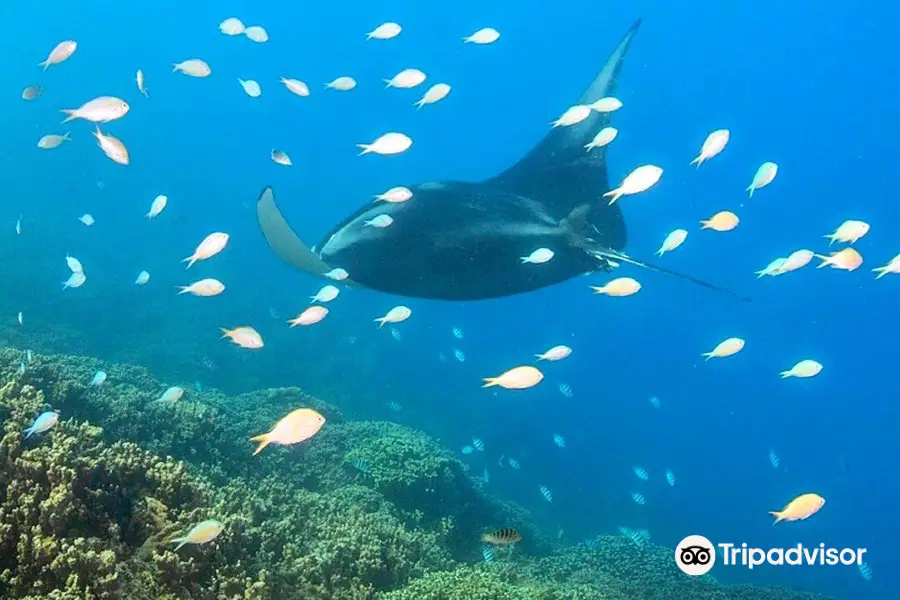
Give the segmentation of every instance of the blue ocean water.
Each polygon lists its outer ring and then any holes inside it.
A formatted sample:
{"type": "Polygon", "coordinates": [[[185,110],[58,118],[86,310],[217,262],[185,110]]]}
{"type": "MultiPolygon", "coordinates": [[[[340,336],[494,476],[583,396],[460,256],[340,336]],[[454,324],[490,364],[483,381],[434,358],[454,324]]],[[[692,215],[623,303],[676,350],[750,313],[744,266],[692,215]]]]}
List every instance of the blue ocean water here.
{"type": "Polygon", "coordinates": [[[898,10],[887,3],[793,5],[771,2],[521,2],[515,4],[389,2],[294,6],[283,3],[30,3],[19,0],[0,7],[6,26],[0,57],[4,75],[0,145],[5,161],[2,203],[7,235],[0,235],[5,315],[24,311],[27,327],[16,342],[147,365],[158,377],[232,390],[299,384],[362,418],[386,418],[426,430],[455,450],[479,436],[486,450],[466,456],[475,474],[490,469],[490,489],[521,503],[572,542],[622,526],[650,529],[655,542],[672,546],[689,533],[767,548],[797,544],[868,548],[871,583],[853,567],[717,569],[712,574],[726,581],[785,585],[845,598],[895,598],[900,582],[896,574],[898,421],[891,360],[896,285],[891,275],[876,282],[869,270],[900,252],[892,233],[900,224],[891,160],[898,153],[897,84],[887,59],[900,51],[892,30],[898,10]],[[519,159],[590,82],[624,32],[638,16],[646,19],[624,65],[618,93],[625,106],[612,120],[621,133],[608,152],[611,183],[644,161],[665,167],[662,183],[646,194],[622,200],[632,256],[650,259],[667,232],[679,226],[691,230],[687,244],[661,261],[666,265],[752,296],[749,305],[657,273],[622,267],[645,287],[626,300],[593,296],[587,286],[608,279],[599,273],[521,297],[459,304],[405,299],[415,316],[397,327],[401,340],[371,322],[401,300],[364,290],[345,290],[323,324],[291,330],[283,322],[301,311],[321,284],[278,263],[258,232],[252,206],[262,186],[271,184],[296,231],[311,243],[357,206],[395,184],[488,177],[519,159]],[[867,261],[854,273],[808,268],[782,277],[757,279],[752,273],[794,248],[828,249],[822,236],[852,217],[872,223],[872,232],[856,245],[867,261]],[[129,116],[104,128],[128,144],[133,164],[120,168],[98,151],[84,121],[59,126],[60,112],[103,93],[123,97],[133,105],[129,116]],[[524,392],[481,390],[481,378],[497,374],[558,343],[572,346],[572,357],[544,368],[545,382],[524,392]],[[441,104],[414,111],[421,90],[385,90],[381,80],[412,66],[454,86],[441,104]],[[769,511],[810,490],[825,496],[827,505],[809,521],[772,525],[769,511]],[[358,157],[356,146],[389,130],[403,131],[416,141],[411,151],[397,157],[358,157]],[[223,255],[185,271],[180,262],[212,230],[233,236],[223,255]],[[267,341],[264,351],[249,354],[219,341],[219,327],[255,326],[267,341]],[[228,15],[266,27],[272,39],[264,45],[222,36],[215,26],[228,15]],[[698,170],[688,165],[708,132],[721,126],[733,132],[727,150],[698,170]],[[175,297],[176,287],[209,275],[224,280],[229,290],[217,299],[175,297]],[[741,226],[726,235],[699,231],[697,222],[724,208],[740,212],[741,226]],[[731,359],[706,363],[699,355],[732,334],[748,339],[744,352],[731,359]],[[744,191],[758,165],[769,159],[780,165],[777,181],[748,200],[744,191]],[[42,73],[35,65],[61,39],[79,40],[71,61],[42,73]],[[172,64],[196,55],[211,63],[214,75],[201,81],[170,73],[172,64]],[[67,252],[83,261],[89,282],[81,289],[61,291],[67,252]],[[385,19],[403,23],[404,34],[388,43],[366,42],[363,34],[385,19]],[[816,378],[780,380],[777,374],[805,357],[826,365],[816,378]],[[502,31],[501,41],[485,48],[461,44],[460,38],[486,25],[502,31]],[[49,153],[34,148],[39,136],[71,130],[73,141],[49,153]],[[360,87],[347,95],[325,91],[322,84],[344,73],[358,78],[360,87]],[[301,78],[312,87],[309,99],[289,95],[278,82],[280,76],[301,78]],[[156,194],[169,195],[169,207],[151,223],[144,216],[156,194]],[[38,82],[46,89],[34,104],[20,101],[21,88],[38,82]],[[272,147],[288,151],[295,166],[282,169],[268,158],[272,147]],[[236,78],[259,80],[264,96],[250,100],[236,78]],[[131,79],[142,68],[151,99],[140,98],[131,79]],[[499,465],[501,454],[522,461],[520,472],[499,465]],[[142,289],[132,283],[144,268],[152,278],[142,289]],[[86,211],[98,220],[90,229],[76,221],[86,211]],[[632,466],[648,469],[650,481],[637,481],[632,466]],[[674,489],[663,481],[666,467],[678,476],[674,489]],[[553,503],[541,499],[540,485],[553,489],[553,503]],[[768,461],[771,448],[782,458],[777,470],[768,461]],[[642,507],[631,501],[634,490],[648,498],[642,507]],[[553,433],[565,436],[566,449],[553,445],[553,433]],[[565,382],[574,390],[570,399],[557,390],[565,382]],[[24,232],[17,237],[12,229],[21,214],[24,232]]]}

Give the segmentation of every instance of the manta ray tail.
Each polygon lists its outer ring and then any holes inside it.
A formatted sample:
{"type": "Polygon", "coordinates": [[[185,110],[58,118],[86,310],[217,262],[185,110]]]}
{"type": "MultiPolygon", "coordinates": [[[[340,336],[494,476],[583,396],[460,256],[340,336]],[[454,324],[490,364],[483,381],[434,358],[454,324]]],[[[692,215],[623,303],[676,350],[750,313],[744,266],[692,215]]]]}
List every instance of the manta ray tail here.
{"type": "Polygon", "coordinates": [[[727,294],[746,302],[752,301],[751,299],[730,290],[696,278],[692,276],[681,273],[653,264],[632,258],[627,255],[617,251],[609,249],[592,249],[591,253],[596,257],[607,262],[620,263],[625,263],[647,269],[679,278],[715,291],[727,294]]]}
{"type": "Polygon", "coordinates": [[[259,196],[256,206],[257,219],[264,238],[275,254],[284,262],[302,271],[315,276],[322,276],[330,270],[329,266],[296,235],[285,220],[276,204],[272,187],[266,187],[259,196]]]}

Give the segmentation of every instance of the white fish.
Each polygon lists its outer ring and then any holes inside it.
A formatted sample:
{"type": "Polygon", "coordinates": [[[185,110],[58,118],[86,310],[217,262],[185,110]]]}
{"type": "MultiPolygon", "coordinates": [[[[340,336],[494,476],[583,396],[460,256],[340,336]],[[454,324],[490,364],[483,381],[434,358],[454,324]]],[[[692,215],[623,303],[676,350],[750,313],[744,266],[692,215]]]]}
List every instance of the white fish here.
{"type": "Polygon", "coordinates": [[[770,448],[769,453],[769,459],[771,464],[773,468],[778,469],[780,464],[780,459],[774,450],[770,448]]]}
{"type": "Polygon", "coordinates": [[[402,203],[411,199],[413,195],[412,191],[408,187],[398,186],[399,187],[394,187],[381,194],[375,196],[375,201],[384,201],[390,203],[402,203]]]}
{"type": "Polygon", "coordinates": [[[364,222],[364,226],[370,226],[378,228],[385,228],[390,226],[394,221],[392,217],[386,214],[380,214],[373,218],[364,222]]]}
{"type": "Polygon", "coordinates": [[[605,127],[598,132],[594,137],[591,142],[585,145],[585,149],[589,152],[595,148],[604,147],[613,141],[618,136],[618,130],[613,127],[605,127]]]}
{"type": "Polygon", "coordinates": [[[453,353],[458,362],[465,362],[466,357],[463,351],[459,349],[453,349],[453,353]]]}
{"type": "Polygon", "coordinates": [[[573,397],[574,393],[572,387],[565,383],[561,383],[558,387],[561,394],[565,397],[569,398],[573,397]]]}
{"type": "Polygon", "coordinates": [[[797,270],[809,264],[815,254],[811,250],[805,249],[801,249],[790,254],[784,261],[776,274],[783,274],[797,270]]]}
{"type": "Polygon", "coordinates": [[[545,360],[553,362],[556,361],[561,360],[567,357],[572,353],[572,349],[568,346],[564,345],[558,345],[551,348],[544,353],[535,355],[538,360],[545,360]]]}
{"type": "Polygon", "coordinates": [[[24,436],[27,438],[36,433],[42,433],[47,431],[53,427],[58,422],[59,416],[59,412],[44,412],[36,418],[32,425],[25,431],[26,435],[24,436]]]}
{"type": "Polygon", "coordinates": [[[130,105],[123,100],[116,97],[106,96],[100,96],[85,103],[77,109],[63,109],[62,112],[68,116],[63,123],[78,119],[83,119],[95,123],[105,123],[122,118],[130,111],[130,105]]]}
{"type": "Polygon", "coordinates": [[[445,83],[438,83],[431,86],[424,94],[421,99],[414,103],[417,109],[421,109],[424,105],[433,104],[445,98],[451,92],[451,86],[445,83]]]}
{"type": "Polygon", "coordinates": [[[386,40],[394,38],[402,32],[402,27],[398,24],[394,22],[385,22],[366,34],[366,40],[374,39],[381,40],[386,40]]]}
{"type": "Polygon", "coordinates": [[[118,164],[125,166],[130,165],[130,158],[129,153],[123,142],[117,138],[110,135],[106,135],[101,132],[98,125],[96,129],[93,133],[94,137],[97,139],[98,145],[107,157],[118,164]]]}
{"type": "Polygon", "coordinates": [[[77,219],[81,222],[86,226],[91,227],[95,222],[94,217],[90,214],[86,213],[77,219]]]}
{"type": "Polygon", "coordinates": [[[17,315],[17,321],[19,325],[23,325],[24,323],[24,319],[23,312],[19,311],[17,315]]]}
{"type": "Polygon", "coordinates": [[[162,403],[173,403],[181,399],[184,393],[184,389],[179,386],[172,386],[165,391],[155,402],[162,403]]]}
{"type": "Polygon", "coordinates": [[[260,97],[262,93],[260,85],[254,80],[243,80],[238,77],[238,81],[242,87],[246,94],[252,98],[256,98],[260,97]]]}
{"type": "Polygon", "coordinates": [[[458,339],[462,339],[464,336],[464,334],[462,330],[456,327],[453,327],[451,331],[454,337],[458,339]]]}
{"type": "Polygon", "coordinates": [[[407,89],[415,87],[423,83],[426,79],[426,74],[418,69],[408,68],[398,72],[393,78],[382,80],[387,84],[386,87],[392,87],[402,89],[407,89]]]}
{"type": "Polygon", "coordinates": [[[624,105],[618,98],[612,97],[603,97],[589,105],[592,111],[603,113],[608,113],[617,111],[624,105]]]}
{"type": "Polygon", "coordinates": [[[143,286],[149,281],[150,275],[147,271],[141,271],[138,275],[134,284],[143,286]]]}
{"type": "Polygon", "coordinates": [[[371,153],[382,155],[392,155],[401,153],[409,149],[413,143],[411,139],[403,133],[389,132],[381,136],[369,144],[356,144],[361,150],[360,155],[371,153]]]}
{"type": "Polygon", "coordinates": [[[91,386],[98,387],[104,383],[107,379],[107,375],[104,371],[100,370],[95,373],[89,384],[91,386]]]}
{"type": "Polygon", "coordinates": [[[501,34],[496,29],[488,27],[489,28],[484,28],[477,31],[471,35],[463,38],[464,43],[472,43],[481,45],[490,44],[498,40],[501,34]]]}
{"type": "Polygon", "coordinates": [[[82,286],[86,281],[86,275],[82,272],[73,272],[67,280],[62,284],[64,290],[68,288],[78,288],[82,286]]]}
{"type": "Polygon", "coordinates": [[[186,293],[201,297],[209,297],[216,296],[225,291],[225,285],[219,280],[211,278],[205,278],[192,283],[190,285],[180,287],[179,295],[186,293]]]}
{"type": "Polygon", "coordinates": [[[399,342],[402,338],[402,334],[401,333],[397,328],[393,327],[390,328],[390,333],[393,338],[394,339],[399,342]]]}
{"type": "Polygon", "coordinates": [[[313,296],[311,298],[311,303],[316,302],[326,303],[331,301],[338,297],[339,293],[339,289],[332,285],[325,285],[313,296]]]}
{"type": "Polygon", "coordinates": [[[83,266],[81,262],[76,258],[67,254],[65,258],[68,267],[72,273],[83,273],[83,266]]]}
{"type": "Polygon", "coordinates": [[[173,63],[173,72],[180,72],[188,76],[199,78],[203,78],[208,76],[212,73],[211,68],[204,60],[197,58],[193,58],[177,63],[173,63]]]}
{"type": "Polygon", "coordinates": [[[795,377],[802,378],[807,378],[816,376],[822,371],[823,365],[816,361],[809,359],[805,359],[795,364],[791,369],[780,373],[781,378],[795,377]]]}
{"type": "Polygon", "coordinates": [[[636,466],[632,468],[634,473],[640,480],[646,481],[650,478],[646,470],[640,467],[636,466]]]}
{"type": "Polygon", "coordinates": [[[580,123],[589,117],[591,113],[591,107],[584,105],[577,105],[569,107],[557,120],[550,123],[553,128],[561,126],[571,126],[580,123]]]}
{"type": "Polygon", "coordinates": [[[219,232],[215,232],[206,236],[196,248],[193,254],[181,261],[188,263],[186,269],[191,267],[195,262],[213,257],[224,249],[228,242],[230,237],[227,233],[219,232]]]}
{"type": "Polygon", "coordinates": [[[245,31],[245,26],[241,20],[235,17],[230,17],[221,22],[219,26],[221,33],[231,36],[242,35],[245,31]]]}
{"type": "Polygon", "coordinates": [[[23,229],[22,228],[22,218],[21,216],[16,220],[15,230],[17,234],[17,235],[21,235],[23,229]]]}
{"type": "Polygon", "coordinates": [[[602,197],[611,197],[609,204],[611,205],[622,196],[637,194],[646,191],[660,180],[663,171],[660,167],[653,165],[643,165],[638,167],[626,176],[621,185],[617,188],[604,193],[602,197]]]}
{"type": "Polygon", "coordinates": [[[521,264],[527,263],[540,264],[545,263],[552,259],[554,255],[553,251],[547,248],[540,248],[535,250],[529,255],[525,257],[520,257],[521,264]]]}
{"type": "Polygon", "coordinates": [[[479,451],[482,452],[484,451],[484,445],[483,441],[479,438],[478,439],[477,437],[472,440],[474,448],[479,451]]]}
{"type": "Polygon", "coordinates": [[[357,86],[356,80],[348,76],[341,76],[328,83],[325,87],[328,89],[333,89],[337,91],[349,91],[353,89],[357,86]]]}
{"type": "Polygon", "coordinates": [[[398,305],[391,309],[382,317],[375,319],[375,322],[379,322],[379,329],[387,323],[395,324],[406,320],[411,316],[412,312],[410,308],[402,305],[398,305]]]}
{"type": "Polygon", "coordinates": [[[858,569],[861,576],[865,581],[872,581],[872,570],[870,566],[865,562],[858,562],[858,569]]]}
{"type": "Polygon", "coordinates": [[[149,220],[159,215],[164,209],[167,205],[168,200],[167,196],[163,195],[157,195],[151,203],[151,206],[146,216],[149,220]]]}
{"type": "Polygon", "coordinates": [[[633,500],[633,501],[639,505],[644,505],[646,501],[644,496],[641,494],[637,492],[632,492],[631,496],[633,500]]]}
{"type": "Polygon", "coordinates": [[[139,91],[144,97],[149,98],[147,90],[145,86],[145,82],[144,75],[141,69],[137,69],[135,80],[139,91]]]}
{"type": "Polygon", "coordinates": [[[472,446],[468,445],[464,446],[463,446],[461,450],[462,454],[467,455],[472,454],[472,453],[474,449],[472,446]]]}
{"type": "Polygon", "coordinates": [[[58,64],[68,59],[73,55],[77,48],[77,42],[71,40],[67,40],[59,43],[53,48],[45,61],[38,64],[45,70],[50,66],[58,64]]]}
{"type": "Polygon", "coordinates": [[[771,162],[764,162],[758,169],[751,183],[746,189],[749,193],[749,197],[752,198],[754,191],[768,185],[773,181],[777,174],[778,168],[778,164],[771,162]]]}
{"type": "Polygon", "coordinates": [[[659,397],[655,396],[651,396],[649,399],[650,404],[655,408],[657,408],[657,409],[661,407],[661,402],[659,397]]]}
{"type": "Polygon", "coordinates": [[[324,276],[336,281],[341,281],[346,280],[349,276],[348,272],[342,268],[334,268],[324,274],[324,276]]]}
{"type": "Polygon", "coordinates": [[[273,162],[282,166],[292,166],[292,161],[289,155],[285,152],[274,148],[271,152],[271,158],[273,162]]]}
{"type": "Polygon", "coordinates": [[[38,148],[47,149],[47,150],[56,148],[66,141],[71,141],[70,132],[66,132],[64,135],[50,134],[43,136],[37,143],[38,148]]]}
{"type": "Polygon", "coordinates": [[[696,164],[698,168],[707,160],[712,158],[719,154],[726,146],[730,137],[730,131],[726,129],[718,129],[709,134],[703,143],[699,155],[689,164],[693,165],[696,164]]]}
{"type": "Polygon", "coordinates": [[[247,27],[244,31],[245,36],[252,41],[259,43],[264,43],[268,41],[269,37],[267,32],[262,26],[253,26],[247,27]]]}
{"type": "Polygon", "coordinates": [[[561,448],[565,448],[567,446],[566,445],[564,437],[558,434],[554,434],[553,436],[553,440],[556,445],[561,448]]]}
{"type": "Polygon", "coordinates": [[[308,85],[304,82],[300,80],[281,77],[280,80],[288,90],[297,95],[303,97],[308,97],[310,93],[308,85]]]}
{"type": "Polygon", "coordinates": [[[777,258],[772,261],[765,267],[759,271],[754,272],[756,273],[758,279],[764,276],[776,276],[783,273],[783,267],[787,260],[786,258],[782,257],[781,258],[777,258]]]}
{"type": "Polygon", "coordinates": [[[688,235],[687,231],[683,229],[676,229],[667,235],[660,248],[656,253],[658,256],[662,256],[664,253],[669,252],[677,248],[684,243],[688,235]]]}

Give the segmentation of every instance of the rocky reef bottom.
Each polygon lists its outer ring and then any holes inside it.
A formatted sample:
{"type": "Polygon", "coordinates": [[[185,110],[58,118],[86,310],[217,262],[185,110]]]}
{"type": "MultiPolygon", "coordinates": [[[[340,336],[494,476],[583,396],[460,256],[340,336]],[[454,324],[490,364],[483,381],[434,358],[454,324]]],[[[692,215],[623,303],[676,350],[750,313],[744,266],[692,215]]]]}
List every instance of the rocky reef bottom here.
{"type": "Polygon", "coordinates": [[[488,495],[455,456],[420,432],[390,422],[346,421],[337,408],[293,388],[266,390],[234,397],[189,389],[177,403],[157,401],[168,386],[155,381],[145,369],[70,356],[34,356],[26,364],[22,351],[0,348],[0,466],[0,598],[44,600],[288,600],[664,600],[681,599],[812,600],[822,597],[779,589],[722,586],[710,578],[690,578],[677,571],[670,549],[641,545],[621,536],[601,537],[588,546],[564,548],[544,536],[524,509],[488,495]],[[291,448],[271,448],[254,457],[248,437],[266,431],[287,411],[311,406],[325,416],[328,423],[313,440],[291,448]],[[484,563],[479,534],[498,527],[516,527],[524,539],[510,551],[497,550],[494,562],[484,563]],[[206,519],[221,521],[225,530],[211,542],[178,547],[172,541],[206,519]],[[52,429],[26,438],[25,431],[39,413],[53,409],[61,418],[52,429]],[[100,386],[89,383],[100,368],[109,376],[100,386]]]}

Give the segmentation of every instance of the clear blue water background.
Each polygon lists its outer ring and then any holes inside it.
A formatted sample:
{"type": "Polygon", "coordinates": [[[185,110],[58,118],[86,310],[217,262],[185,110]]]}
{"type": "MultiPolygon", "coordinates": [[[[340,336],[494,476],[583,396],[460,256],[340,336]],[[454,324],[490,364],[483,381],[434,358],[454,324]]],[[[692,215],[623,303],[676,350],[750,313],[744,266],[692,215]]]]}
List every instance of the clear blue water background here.
{"type": "Polygon", "coordinates": [[[388,418],[422,428],[457,450],[477,435],[487,448],[466,458],[476,474],[489,467],[492,489],[529,507],[548,528],[561,527],[571,542],[624,525],[649,528],[655,542],[673,546],[687,533],[768,548],[796,544],[866,547],[875,578],[865,583],[855,568],[714,569],[723,581],[782,584],[848,599],[897,597],[900,581],[896,573],[898,420],[894,372],[897,276],[875,281],[869,270],[897,254],[898,86],[891,61],[900,51],[894,25],[900,12],[888,3],[697,2],[481,2],[277,3],[35,3],[16,0],[0,7],[6,26],[1,51],[0,150],[4,158],[0,246],[5,314],[26,313],[22,345],[45,330],[57,332],[60,344],[111,360],[142,359],[158,376],[240,390],[260,385],[301,384],[359,417],[388,418]],[[263,185],[271,184],[296,231],[313,244],[334,222],[388,187],[425,181],[486,178],[518,159],[589,83],[627,27],[640,15],[646,19],[623,70],[618,95],[626,105],[612,120],[621,133],[608,152],[612,184],[644,161],[667,169],[659,187],[623,202],[633,256],[650,258],[667,232],[681,226],[692,231],[685,246],[661,262],[754,297],[748,305],[662,275],[622,268],[645,288],[628,300],[592,296],[587,286],[607,278],[593,275],[525,296],[481,303],[407,302],[415,312],[395,340],[370,322],[398,302],[384,295],[349,289],[334,303],[330,317],[315,328],[288,330],[283,321],[299,312],[320,284],[279,264],[257,231],[251,206],[263,185]],[[856,273],[809,269],[756,281],[752,272],[797,248],[827,249],[823,236],[849,217],[869,221],[873,231],[857,245],[867,261],[856,273]],[[127,143],[133,163],[124,169],[101,155],[84,121],[60,126],[60,112],[101,94],[119,95],[132,103],[132,114],[104,129],[127,143]],[[574,347],[572,358],[545,367],[546,380],[532,391],[496,393],[479,389],[481,377],[497,374],[560,342],[574,347]],[[419,111],[411,107],[424,90],[384,90],[381,81],[410,66],[454,87],[447,100],[419,111]],[[768,513],[807,490],[821,493],[828,503],[812,520],[771,527],[768,513]],[[416,143],[399,157],[357,156],[356,145],[390,130],[406,132],[416,143]],[[185,272],[179,263],[207,233],[217,230],[233,235],[226,252],[185,272]],[[218,327],[253,324],[267,340],[263,352],[247,354],[218,340],[218,327]],[[721,126],[733,131],[728,149],[698,171],[688,165],[708,132],[721,126]],[[216,25],[228,15],[268,28],[268,44],[221,36],[216,25]],[[175,287],[208,275],[226,281],[227,294],[215,299],[174,297],[175,287]],[[740,213],[741,225],[728,235],[698,231],[697,221],[725,208],[740,213]],[[78,39],[80,46],[72,60],[42,74],[35,65],[61,39],[78,39]],[[704,363],[699,355],[732,334],[747,338],[747,348],[734,359],[704,363]],[[758,165],[768,159],[782,167],[774,184],[747,201],[744,191],[758,165]],[[60,292],[66,252],[81,258],[89,277],[83,289],[60,292]],[[204,81],[171,74],[171,64],[196,55],[211,63],[214,75],[204,81]],[[777,374],[805,357],[826,365],[816,379],[782,381],[777,374]],[[403,23],[404,34],[388,43],[365,42],[363,34],[385,19],[403,23]],[[496,26],[503,38],[491,47],[464,46],[459,39],[483,26],[496,26]],[[74,141],[50,153],[35,148],[38,137],[70,128],[74,141]],[[323,90],[322,84],[345,73],[359,79],[359,88],[346,95],[323,90]],[[277,82],[281,75],[309,82],[311,98],[293,97],[277,82]],[[150,223],[143,217],[154,195],[169,195],[167,211],[150,223]],[[21,88],[39,81],[46,91],[34,104],[20,101],[21,88]],[[259,80],[263,98],[248,99],[235,79],[259,80]],[[268,159],[272,147],[289,152],[295,167],[284,169],[268,159]],[[132,80],[137,67],[145,71],[150,100],[139,97],[132,80]],[[501,453],[521,459],[522,471],[496,466],[501,453]],[[673,469],[679,481],[673,490],[662,481],[664,468],[673,469]],[[98,219],[90,230],[75,219],[86,211],[98,219]],[[132,285],[143,268],[152,274],[146,288],[132,285]],[[650,482],[636,481],[633,465],[649,470],[650,482]],[[769,447],[782,457],[779,471],[768,462],[769,447]],[[542,501],[539,485],[553,489],[553,504],[542,501]],[[631,502],[632,490],[647,496],[645,507],[631,502]],[[552,444],[554,432],[566,436],[565,450],[552,444]],[[572,399],[558,393],[560,382],[574,388],[572,399]],[[25,231],[17,238],[12,229],[21,214],[25,231]],[[452,348],[466,352],[465,363],[454,362],[452,348]],[[399,414],[384,407],[391,399],[403,404],[399,414]],[[219,366],[204,369],[204,355],[219,366]]]}

